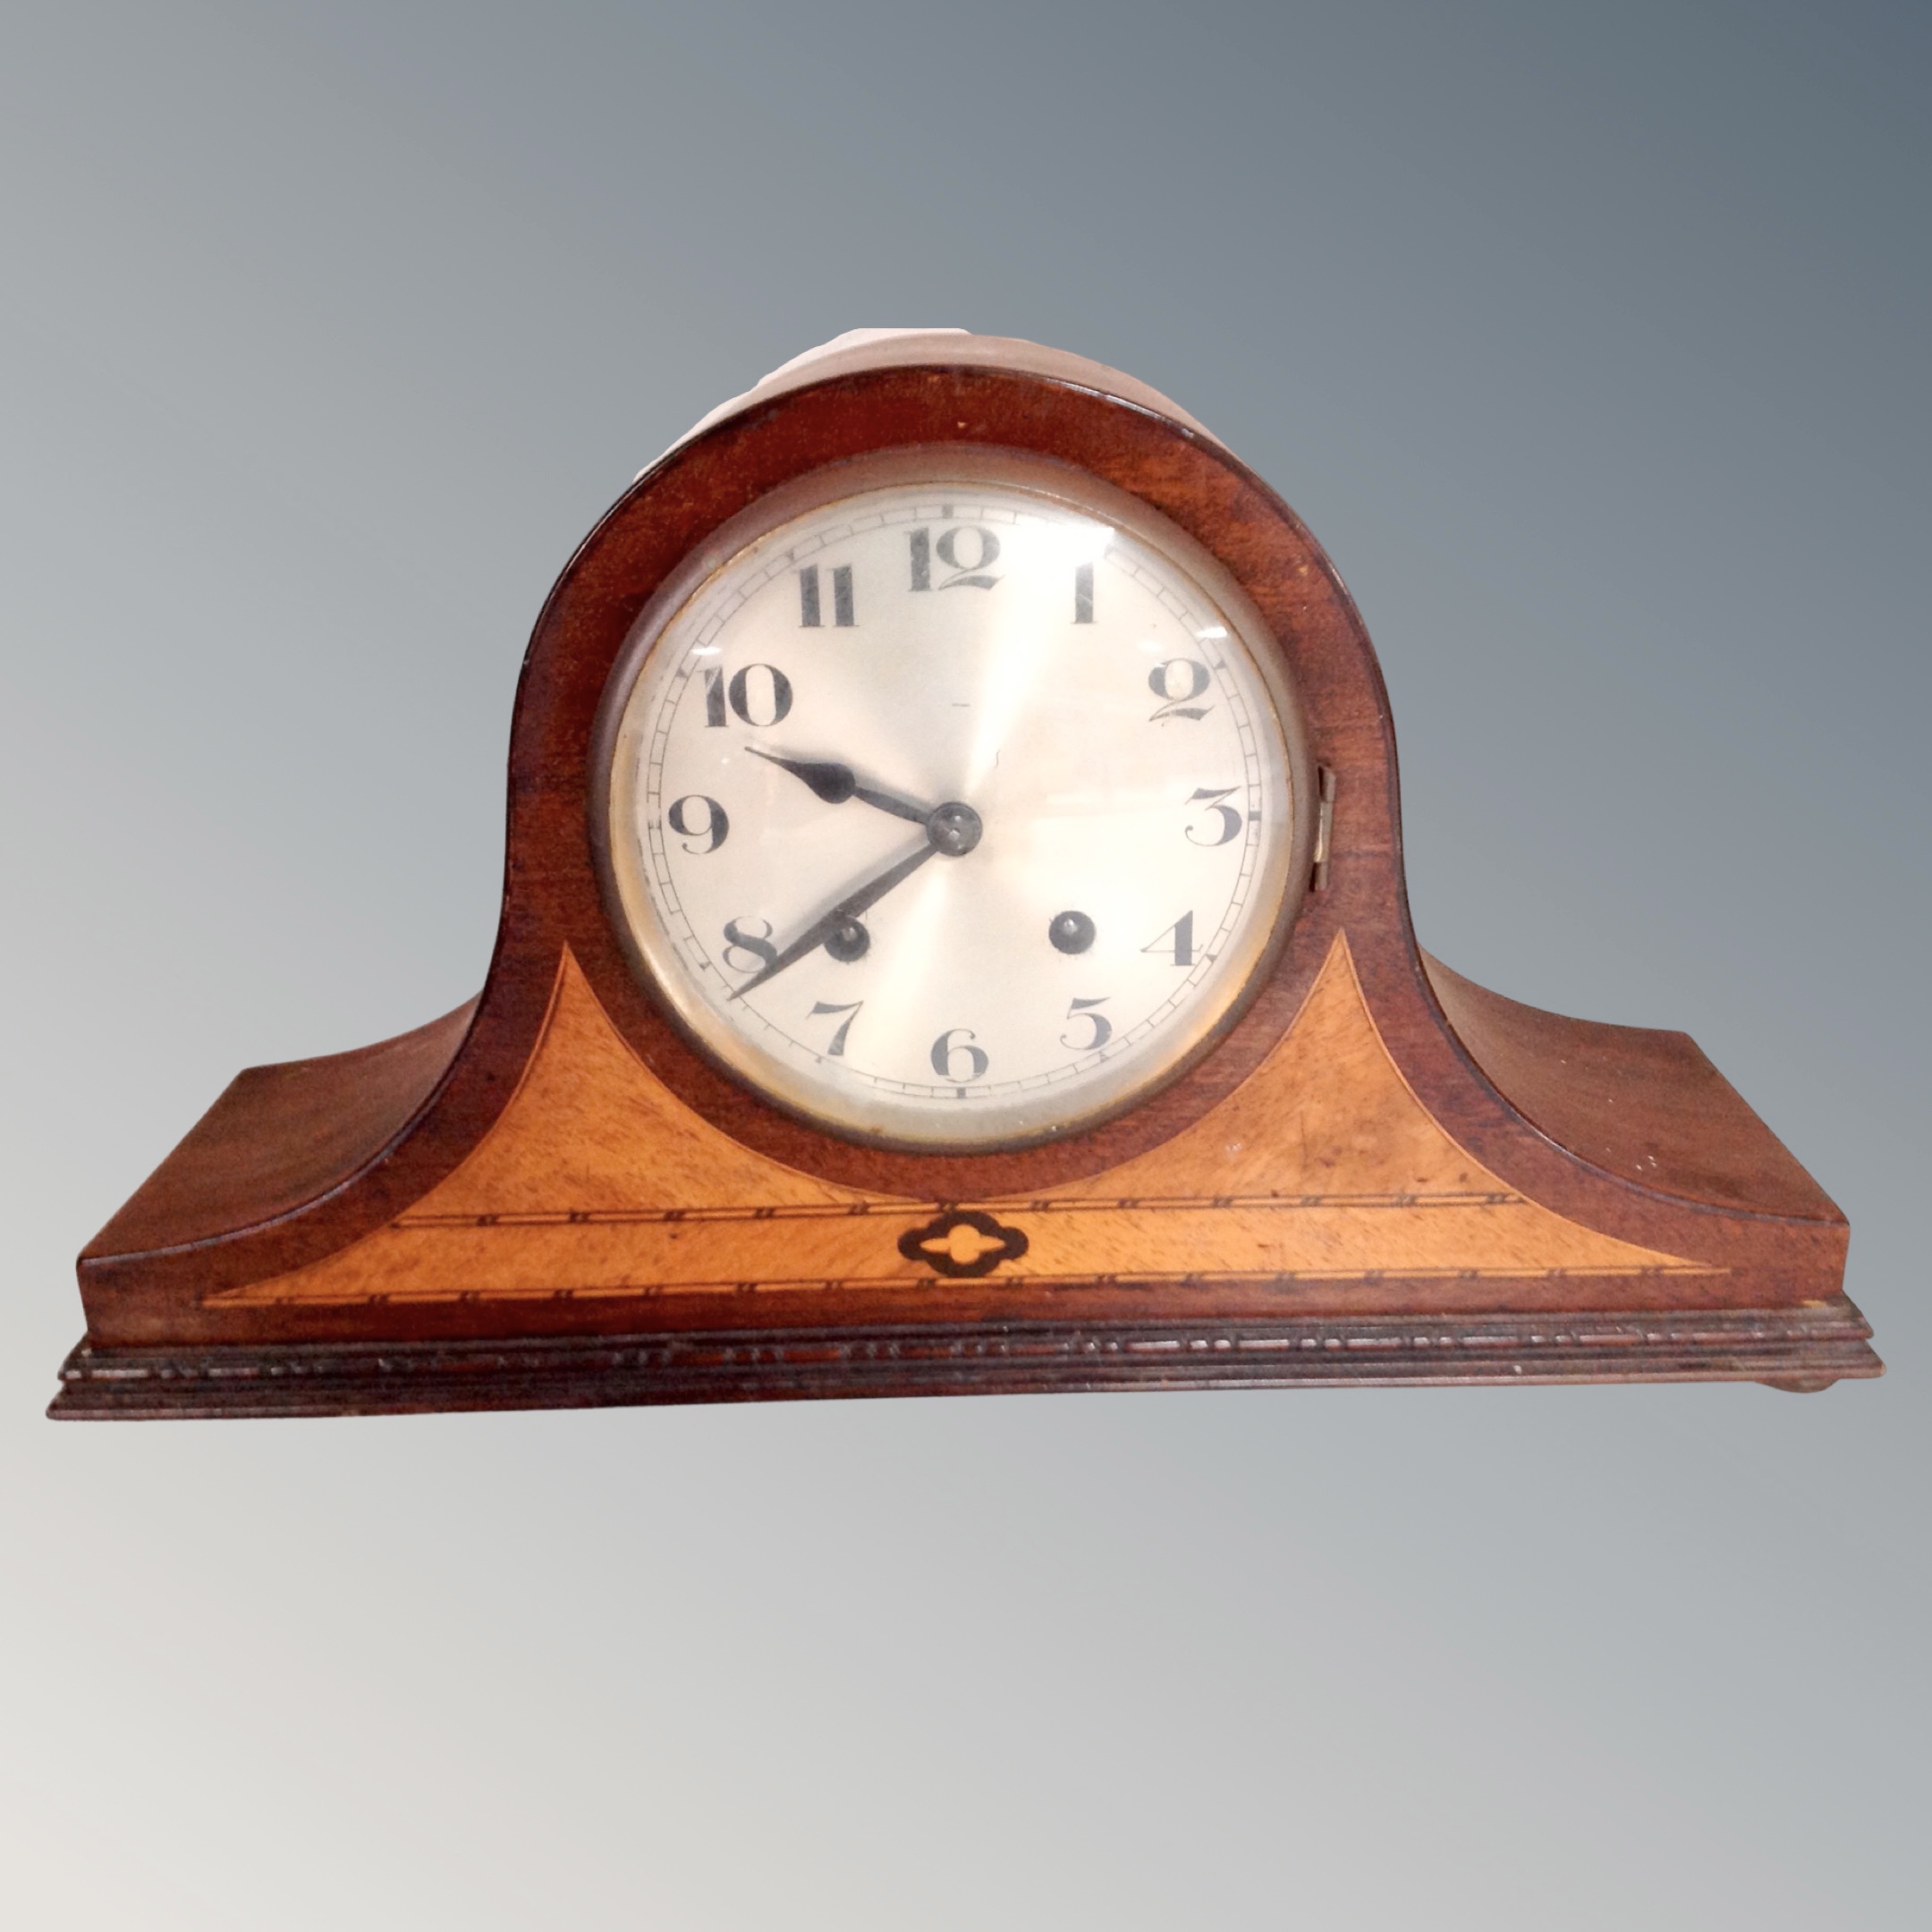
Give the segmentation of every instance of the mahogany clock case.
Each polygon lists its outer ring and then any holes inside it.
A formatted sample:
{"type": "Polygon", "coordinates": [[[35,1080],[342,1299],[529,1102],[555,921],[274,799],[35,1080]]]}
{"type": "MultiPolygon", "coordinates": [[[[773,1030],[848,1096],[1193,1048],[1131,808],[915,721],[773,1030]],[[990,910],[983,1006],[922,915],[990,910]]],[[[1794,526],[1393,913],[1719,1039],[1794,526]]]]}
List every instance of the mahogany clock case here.
{"type": "Polygon", "coordinates": [[[89,1332],[64,1368],[57,1417],[259,1415],[1114,1386],[1719,1378],[1809,1388],[1882,1369],[1842,1283],[1848,1230],[1836,1208],[1685,1036],[1560,1019],[1477,988],[1419,953],[1407,917],[1392,721],[1370,642],[1338,575],[1292,510],[1201,427],[1129,377],[1033,345],[953,335],[866,345],[762,387],[668,452],[614,507],[566,566],[538,621],[515,700],[502,922],[479,998],[419,1031],[354,1053],[245,1072],[82,1253],[78,1268],[89,1332]],[[1246,1006],[1181,1076],[1127,1112],[1043,1145],[957,1155],[856,1144],[763,1102],[691,1046],[648,989],[609,913],[595,837],[613,674],[645,614],[767,498],[835,465],[994,464],[1002,452],[1134,500],[1212,556],[1274,640],[1303,775],[1303,891],[1246,1006]]]}

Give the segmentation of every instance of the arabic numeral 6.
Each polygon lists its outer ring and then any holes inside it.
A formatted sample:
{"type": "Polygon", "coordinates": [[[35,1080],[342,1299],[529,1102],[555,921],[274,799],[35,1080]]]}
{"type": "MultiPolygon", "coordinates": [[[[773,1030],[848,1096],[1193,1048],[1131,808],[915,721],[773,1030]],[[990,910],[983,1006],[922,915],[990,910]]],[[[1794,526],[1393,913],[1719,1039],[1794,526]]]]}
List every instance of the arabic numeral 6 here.
{"type": "Polygon", "coordinates": [[[988,1071],[989,1058],[986,1052],[972,1043],[977,1036],[971,1029],[953,1028],[939,1035],[930,1049],[930,1063],[936,1075],[956,1085],[979,1080],[988,1071]]]}

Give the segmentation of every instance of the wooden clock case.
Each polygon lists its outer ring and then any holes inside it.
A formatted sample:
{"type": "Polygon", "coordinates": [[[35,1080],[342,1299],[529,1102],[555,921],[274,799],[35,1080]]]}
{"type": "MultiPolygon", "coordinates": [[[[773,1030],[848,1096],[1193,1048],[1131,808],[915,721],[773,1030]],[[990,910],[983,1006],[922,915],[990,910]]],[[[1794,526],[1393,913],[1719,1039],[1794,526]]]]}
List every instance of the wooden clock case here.
{"type": "Polygon", "coordinates": [[[1687,1037],[1552,1016],[1479,988],[1419,952],[1406,911],[1394,733],[1368,636],[1332,565],[1288,506],[1201,427],[1131,377],[1035,345],[947,332],[886,337],[793,366],[715,414],[637,480],[570,561],[538,619],[515,700],[502,924],[479,997],[417,1031],[352,1053],[244,1072],[82,1253],[78,1268],[89,1332],[67,1360],[51,1413],[65,1417],[266,1416],[868,1394],[1344,1383],[1752,1378],[1798,1390],[1882,1371],[1863,1318],[1842,1293],[1845,1219],[1687,1037]],[[614,665],[653,594],[759,496],[822,467],[932,445],[1018,452],[1083,470],[1148,504],[1214,554],[1262,614],[1302,708],[1322,801],[1311,885],[1268,978],[1233,1028],[1177,1081],[1097,1129],[1019,1151],[933,1156],[854,1145],[762,1103],[685,1041],[627,962],[602,899],[592,835],[597,722],[614,665]]]}

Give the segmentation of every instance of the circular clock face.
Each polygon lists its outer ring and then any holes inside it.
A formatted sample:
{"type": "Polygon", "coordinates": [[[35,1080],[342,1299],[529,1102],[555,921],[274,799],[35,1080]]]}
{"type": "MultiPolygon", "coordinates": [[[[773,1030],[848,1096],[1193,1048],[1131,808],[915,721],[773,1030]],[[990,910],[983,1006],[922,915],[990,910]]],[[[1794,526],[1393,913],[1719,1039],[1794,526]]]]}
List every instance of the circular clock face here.
{"type": "Polygon", "coordinates": [[[1258,618],[1208,555],[1146,508],[1097,486],[981,474],[962,459],[957,470],[835,496],[824,481],[741,520],[699,578],[646,614],[606,699],[607,785],[594,808],[614,910],[643,973],[697,1042],[765,1097],[847,1137],[933,1151],[1020,1145],[1095,1123],[1174,1077],[1226,1029],[1269,962],[1306,872],[1293,716],[1258,618]]]}

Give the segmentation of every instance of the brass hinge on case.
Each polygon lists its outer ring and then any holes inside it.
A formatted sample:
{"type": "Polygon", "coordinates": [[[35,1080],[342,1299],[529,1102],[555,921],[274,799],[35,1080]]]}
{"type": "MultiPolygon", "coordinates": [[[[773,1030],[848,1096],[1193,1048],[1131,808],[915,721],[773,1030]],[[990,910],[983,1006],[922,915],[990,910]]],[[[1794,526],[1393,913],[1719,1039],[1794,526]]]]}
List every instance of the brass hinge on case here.
{"type": "Polygon", "coordinates": [[[1322,891],[1326,887],[1332,828],[1333,809],[1336,788],[1335,774],[1326,767],[1318,767],[1318,808],[1310,890],[1322,891]]]}

